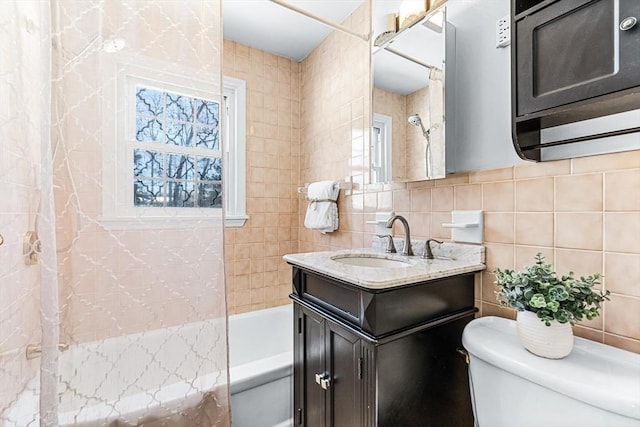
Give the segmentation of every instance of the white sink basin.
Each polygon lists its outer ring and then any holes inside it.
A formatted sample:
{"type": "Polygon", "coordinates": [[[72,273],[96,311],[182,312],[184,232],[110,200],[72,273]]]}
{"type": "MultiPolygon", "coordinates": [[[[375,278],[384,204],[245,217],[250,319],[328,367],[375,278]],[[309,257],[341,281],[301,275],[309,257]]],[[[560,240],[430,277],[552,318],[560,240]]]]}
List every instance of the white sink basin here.
{"type": "Polygon", "coordinates": [[[346,265],[373,268],[405,268],[414,265],[415,263],[407,259],[398,258],[389,256],[379,256],[372,254],[342,254],[331,257],[332,260],[346,265]]]}

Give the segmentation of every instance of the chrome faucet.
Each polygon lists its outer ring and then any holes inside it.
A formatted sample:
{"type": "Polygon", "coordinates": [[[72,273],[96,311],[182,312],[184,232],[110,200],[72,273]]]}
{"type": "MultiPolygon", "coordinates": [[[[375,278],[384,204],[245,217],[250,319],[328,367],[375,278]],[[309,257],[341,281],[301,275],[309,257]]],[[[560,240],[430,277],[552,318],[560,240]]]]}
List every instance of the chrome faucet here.
{"type": "Polygon", "coordinates": [[[430,244],[431,242],[435,242],[439,244],[441,244],[444,242],[434,239],[428,239],[425,243],[425,250],[423,254],[422,253],[422,258],[430,259],[434,259],[434,257],[430,244]]]}
{"type": "Polygon", "coordinates": [[[397,251],[394,245],[393,238],[390,234],[386,234],[388,235],[377,235],[377,237],[382,238],[388,238],[388,242],[387,247],[385,251],[387,253],[397,253],[397,251]]]}
{"type": "Polygon", "coordinates": [[[410,231],[408,223],[404,217],[399,215],[395,215],[389,219],[386,224],[386,228],[392,228],[393,224],[396,220],[400,220],[404,228],[405,236],[404,246],[402,251],[402,255],[407,256],[413,256],[414,254],[411,245],[410,235],[410,231]]]}

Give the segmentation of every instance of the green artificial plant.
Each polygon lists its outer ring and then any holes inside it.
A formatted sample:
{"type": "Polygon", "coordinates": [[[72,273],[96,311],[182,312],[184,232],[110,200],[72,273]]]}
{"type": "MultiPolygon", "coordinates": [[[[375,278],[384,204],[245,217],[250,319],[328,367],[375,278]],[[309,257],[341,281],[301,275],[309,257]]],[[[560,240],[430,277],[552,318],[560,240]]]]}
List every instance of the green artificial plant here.
{"type": "Polygon", "coordinates": [[[601,303],[605,300],[609,300],[609,291],[603,292],[592,288],[598,284],[601,277],[598,273],[585,277],[575,278],[573,271],[560,277],[554,272],[551,265],[544,261],[542,254],[538,253],[535,257],[535,265],[529,266],[521,271],[495,269],[496,283],[501,289],[495,293],[500,306],[515,308],[519,311],[528,311],[536,313],[537,317],[549,327],[552,320],[562,323],[569,323],[574,324],[585,319],[591,320],[600,315],[601,303]]]}

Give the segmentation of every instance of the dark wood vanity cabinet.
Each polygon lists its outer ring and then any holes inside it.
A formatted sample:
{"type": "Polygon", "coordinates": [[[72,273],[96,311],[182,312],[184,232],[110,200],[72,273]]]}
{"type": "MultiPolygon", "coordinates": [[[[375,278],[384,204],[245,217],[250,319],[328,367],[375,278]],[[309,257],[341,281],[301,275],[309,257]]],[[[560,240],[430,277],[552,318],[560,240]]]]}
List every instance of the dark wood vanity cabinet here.
{"type": "Polygon", "coordinates": [[[294,266],[293,300],[294,305],[294,425],[311,427],[434,426],[473,426],[473,419],[465,358],[459,352],[463,327],[474,318],[476,310],[473,306],[473,273],[460,276],[381,290],[362,288],[294,266]],[[323,289],[325,300],[306,291],[323,289]],[[393,320],[393,313],[405,313],[393,320]]]}

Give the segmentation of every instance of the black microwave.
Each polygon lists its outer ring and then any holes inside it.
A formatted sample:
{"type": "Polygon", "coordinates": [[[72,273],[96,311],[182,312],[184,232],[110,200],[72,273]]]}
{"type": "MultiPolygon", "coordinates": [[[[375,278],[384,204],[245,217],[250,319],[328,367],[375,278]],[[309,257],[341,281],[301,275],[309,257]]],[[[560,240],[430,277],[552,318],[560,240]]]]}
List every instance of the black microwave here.
{"type": "Polygon", "coordinates": [[[537,161],[552,160],[554,156],[545,155],[559,145],[573,144],[573,152],[585,155],[628,150],[640,145],[640,0],[512,0],[511,28],[512,128],[514,147],[520,158],[537,161]],[[585,135],[581,132],[552,141],[542,137],[545,129],[635,110],[634,119],[619,127],[612,127],[585,135]],[[632,146],[619,146],[610,143],[616,137],[629,134],[639,134],[632,146]],[[599,139],[597,147],[588,142],[599,139]]]}
{"type": "Polygon", "coordinates": [[[640,4],[640,0],[516,0],[515,20],[517,91],[516,116],[522,116],[619,91],[640,85],[640,4]]]}

